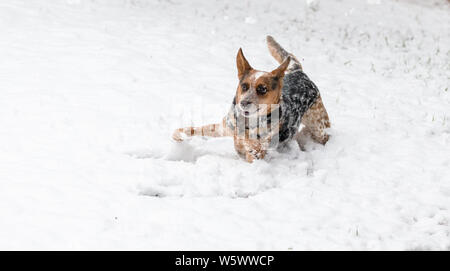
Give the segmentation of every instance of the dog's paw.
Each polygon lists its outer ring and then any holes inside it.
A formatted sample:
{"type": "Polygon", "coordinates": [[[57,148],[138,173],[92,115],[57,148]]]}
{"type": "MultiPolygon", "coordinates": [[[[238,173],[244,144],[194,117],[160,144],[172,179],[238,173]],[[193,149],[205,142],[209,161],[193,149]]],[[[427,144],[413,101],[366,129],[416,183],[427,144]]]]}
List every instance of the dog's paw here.
{"type": "Polygon", "coordinates": [[[248,163],[253,163],[253,161],[254,161],[256,157],[251,153],[248,152],[247,154],[246,152],[245,159],[248,163]]]}
{"type": "Polygon", "coordinates": [[[177,129],[177,131],[176,129],[172,135],[172,139],[175,141],[180,142],[184,141],[187,137],[187,136],[182,129],[177,129]]]}

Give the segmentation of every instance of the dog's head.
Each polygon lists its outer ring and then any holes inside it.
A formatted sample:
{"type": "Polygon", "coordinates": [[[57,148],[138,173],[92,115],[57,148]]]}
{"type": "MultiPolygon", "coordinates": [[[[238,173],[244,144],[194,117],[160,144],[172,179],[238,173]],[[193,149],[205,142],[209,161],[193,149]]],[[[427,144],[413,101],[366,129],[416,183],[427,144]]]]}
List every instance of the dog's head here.
{"type": "Polygon", "coordinates": [[[259,71],[252,68],[246,59],[243,54],[242,49],[239,49],[236,60],[237,64],[239,83],[235,97],[236,107],[243,115],[249,117],[255,114],[260,115],[268,114],[271,105],[278,104],[280,101],[284,74],[290,62],[290,58],[288,58],[276,69],[270,72],[259,71]]]}

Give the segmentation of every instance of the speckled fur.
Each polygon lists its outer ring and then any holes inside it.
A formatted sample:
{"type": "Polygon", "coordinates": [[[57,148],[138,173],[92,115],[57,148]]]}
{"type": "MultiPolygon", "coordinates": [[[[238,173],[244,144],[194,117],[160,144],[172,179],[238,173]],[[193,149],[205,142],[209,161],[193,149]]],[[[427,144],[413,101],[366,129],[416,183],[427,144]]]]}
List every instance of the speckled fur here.
{"type": "Polygon", "coordinates": [[[318,89],[314,83],[303,73],[301,64],[295,56],[286,51],[269,35],[267,39],[268,48],[273,57],[280,63],[287,57],[291,57],[291,63],[286,72],[281,103],[282,107],[291,107],[288,111],[292,113],[289,118],[289,122],[295,125],[287,124],[283,121],[283,127],[280,133],[280,142],[285,142],[285,138],[288,139],[295,137],[302,151],[309,138],[319,143],[324,144],[328,141],[329,137],[325,130],[331,126],[327,112],[325,108],[318,89]],[[298,133],[299,119],[305,127],[298,133]],[[300,100],[297,96],[300,95],[300,100]]]}

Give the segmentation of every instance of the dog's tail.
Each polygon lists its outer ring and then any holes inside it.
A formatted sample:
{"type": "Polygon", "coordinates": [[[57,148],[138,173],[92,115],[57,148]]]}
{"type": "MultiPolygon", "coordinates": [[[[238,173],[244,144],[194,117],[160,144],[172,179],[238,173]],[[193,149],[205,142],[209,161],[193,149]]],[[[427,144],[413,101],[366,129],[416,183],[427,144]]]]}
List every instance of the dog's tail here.
{"type": "Polygon", "coordinates": [[[272,36],[268,35],[266,38],[268,47],[271,54],[280,64],[284,62],[284,61],[287,57],[291,57],[291,59],[290,63],[288,67],[288,70],[295,70],[299,69],[302,70],[302,67],[300,63],[296,57],[290,53],[285,50],[280,44],[278,44],[272,36]]]}

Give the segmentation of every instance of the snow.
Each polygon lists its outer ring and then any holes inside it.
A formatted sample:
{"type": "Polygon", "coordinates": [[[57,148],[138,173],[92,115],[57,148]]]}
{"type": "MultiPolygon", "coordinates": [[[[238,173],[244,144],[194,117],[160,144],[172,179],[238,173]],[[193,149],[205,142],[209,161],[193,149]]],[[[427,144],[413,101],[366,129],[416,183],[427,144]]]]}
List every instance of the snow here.
{"type": "Polygon", "coordinates": [[[0,249],[152,249],[361,250],[449,250],[450,244],[450,7],[447,1],[363,1],[357,0],[327,1],[199,1],[99,0],[41,1],[9,0],[0,2],[0,174],[0,249]],[[269,71],[279,66],[267,51],[264,39],[268,33],[301,61],[305,71],[319,88],[332,122],[331,140],[324,146],[311,143],[303,153],[294,144],[283,153],[273,152],[264,160],[248,164],[236,155],[231,138],[194,138],[179,144],[169,139],[173,129],[190,124],[200,125],[220,121],[227,111],[237,86],[235,56],[240,46],[253,68],[269,71]]]}

